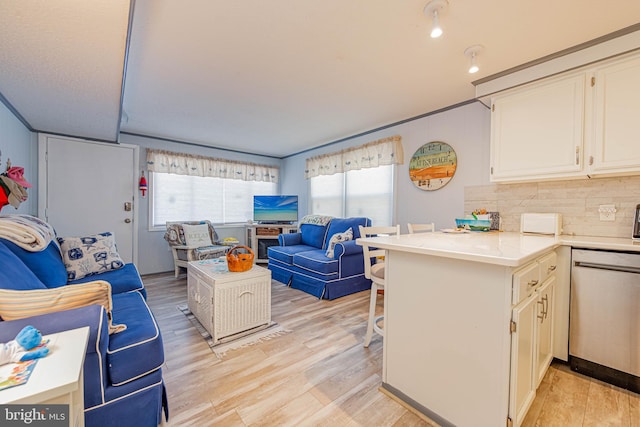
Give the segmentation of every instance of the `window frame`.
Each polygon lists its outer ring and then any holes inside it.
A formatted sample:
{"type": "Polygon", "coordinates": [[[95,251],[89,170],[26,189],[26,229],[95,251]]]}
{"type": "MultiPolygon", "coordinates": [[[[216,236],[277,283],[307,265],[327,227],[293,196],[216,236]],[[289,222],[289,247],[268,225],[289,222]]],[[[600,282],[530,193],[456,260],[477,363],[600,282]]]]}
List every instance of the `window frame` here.
{"type": "MultiPolygon", "coordinates": [[[[392,225],[396,223],[397,214],[396,210],[397,190],[397,173],[398,169],[394,163],[390,165],[382,165],[377,167],[384,167],[388,166],[391,168],[390,177],[391,182],[390,183],[391,192],[390,201],[391,204],[390,209],[390,224],[373,224],[383,226],[392,225]]],[[[353,171],[349,171],[340,173],[343,177],[342,182],[342,212],[339,217],[344,218],[346,217],[347,205],[347,179],[349,172],[357,172],[357,170],[353,171]]],[[[307,183],[308,203],[307,211],[312,214],[314,201],[311,189],[311,181],[315,178],[324,176],[320,175],[318,176],[309,178],[307,183]]],[[[372,168],[365,168],[368,169],[376,169],[376,167],[372,168]]]]}
{"type": "MultiPolygon", "coordinates": [[[[157,184],[155,181],[155,174],[177,175],[165,172],[157,172],[149,171],[147,179],[148,181],[148,187],[147,196],[149,200],[148,205],[148,223],[147,225],[148,231],[166,231],[166,224],[154,224],[155,214],[155,201],[157,184]]],[[[252,218],[238,222],[229,222],[223,223],[219,222],[215,222],[210,218],[199,218],[203,220],[207,219],[211,220],[213,225],[217,228],[233,227],[244,226],[247,222],[247,220],[252,220],[252,218]]],[[[264,182],[267,184],[273,184],[274,186],[273,194],[278,194],[280,185],[277,183],[272,183],[264,182]]],[[[206,179],[206,178],[228,180],[232,180],[228,178],[200,177],[206,179]]],[[[245,181],[249,183],[254,181],[245,181]]],[[[268,194],[262,192],[259,194],[268,194]]],[[[255,181],[259,183],[263,181],[255,181]]]]}

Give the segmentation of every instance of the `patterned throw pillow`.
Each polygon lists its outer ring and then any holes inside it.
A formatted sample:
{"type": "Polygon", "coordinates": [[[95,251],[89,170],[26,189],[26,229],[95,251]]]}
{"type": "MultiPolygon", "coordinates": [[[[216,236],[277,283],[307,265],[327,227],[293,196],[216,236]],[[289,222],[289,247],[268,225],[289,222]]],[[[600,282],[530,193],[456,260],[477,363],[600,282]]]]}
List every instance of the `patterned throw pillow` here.
{"type": "Polygon", "coordinates": [[[64,286],[51,289],[17,290],[0,289],[0,315],[3,320],[12,320],[24,318],[82,307],[94,304],[102,305],[107,313],[110,334],[120,332],[126,329],[126,324],[113,324],[112,319],[112,297],[110,283],[100,280],[91,282],[64,286]]]}
{"type": "Polygon", "coordinates": [[[199,247],[210,246],[212,245],[211,238],[209,234],[209,228],[207,224],[192,225],[184,224],[183,228],[186,245],[190,247],[199,247]]]}
{"type": "Polygon", "coordinates": [[[353,231],[351,227],[344,232],[334,234],[330,239],[326,252],[326,256],[329,258],[334,258],[334,253],[335,245],[340,242],[349,241],[353,239],[353,231]]]}
{"type": "Polygon", "coordinates": [[[84,277],[101,273],[122,268],[124,264],[117,251],[115,243],[114,236],[109,232],[82,237],[59,237],[58,241],[60,244],[63,259],[68,276],[69,281],[80,279],[84,277]]]}

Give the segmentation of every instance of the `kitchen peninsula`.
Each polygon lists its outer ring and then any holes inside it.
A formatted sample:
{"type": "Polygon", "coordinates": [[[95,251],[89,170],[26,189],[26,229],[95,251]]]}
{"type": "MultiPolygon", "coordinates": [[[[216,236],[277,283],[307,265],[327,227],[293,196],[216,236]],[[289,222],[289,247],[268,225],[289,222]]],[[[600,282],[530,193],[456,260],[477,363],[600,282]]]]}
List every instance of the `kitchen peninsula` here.
{"type": "MultiPolygon", "coordinates": [[[[449,234],[438,232],[419,234],[358,239],[358,243],[386,249],[385,328],[383,359],[382,388],[442,425],[503,427],[510,422],[518,426],[535,395],[534,362],[532,338],[515,340],[512,350],[514,307],[532,303],[529,332],[523,318],[518,334],[533,333],[536,314],[545,316],[547,305],[542,301],[542,314],[537,312],[539,304],[535,299],[534,287],[547,283],[554,285],[556,272],[563,282],[568,275],[556,271],[556,249],[562,242],[554,236],[535,236],[496,232],[449,234]],[[517,355],[512,363],[512,352],[517,355]]],[[[547,337],[547,347],[551,347],[552,337],[547,337]]],[[[568,283],[558,283],[564,288],[568,283]]]]}

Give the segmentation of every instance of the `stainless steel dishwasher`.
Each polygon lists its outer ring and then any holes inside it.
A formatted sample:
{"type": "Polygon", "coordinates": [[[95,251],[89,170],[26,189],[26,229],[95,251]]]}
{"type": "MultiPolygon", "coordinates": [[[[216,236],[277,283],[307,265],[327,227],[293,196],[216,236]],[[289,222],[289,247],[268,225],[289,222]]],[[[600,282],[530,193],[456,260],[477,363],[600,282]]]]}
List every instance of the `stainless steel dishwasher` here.
{"type": "Polygon", "coordinates": [[[591,250],[572,249],[570,324],[570,338],[569,349],[571,369],[584,374],[635,392],[640,392],[640,253],[626,253],[591,250]]]}

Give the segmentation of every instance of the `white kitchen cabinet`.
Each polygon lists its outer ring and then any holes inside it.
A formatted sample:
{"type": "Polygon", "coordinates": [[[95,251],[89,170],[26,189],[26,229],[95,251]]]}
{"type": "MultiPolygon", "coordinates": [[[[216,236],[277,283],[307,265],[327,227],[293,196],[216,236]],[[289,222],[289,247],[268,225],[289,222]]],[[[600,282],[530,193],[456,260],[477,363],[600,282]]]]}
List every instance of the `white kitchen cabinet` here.
{"type": "Polygon", "coordinates": [[[637,136],[640,129],[640,83],[640,57],[636,53],[549,78],[498,94],[492,98],[491,149],[491,163],[490,178],[492,182],[511,182],[621,175],[640,173],[640,152],[637,148],[637,136]]]}
{"type": "Polygon", "coordinates": [[[585,73],[581,73],[532,85],[494,97],[492,101],[491,142],[491,180],[495,182],[530,179],[534,177],[546,178],[578,175],[582,169],[583,131],[584,127],[584,103],[585,73]]]}
{"type": "Polygon", "coordinates": [[[553,358],[553,344],[554,318],[553,314],[554,310],[556,277],[552,276],[545,282],[540,287],[536,292],[537,299],[537,304],[536,325],[537,329],[536,338],[536,352],[535,363],[536,363],[534,383],[535,389],[539,386],[553,358]]]}
{"type": "Polygon", "coordinates": [[[514,426],[519,426],[526,415],[535,397],[537,387],[532,374],[536,366],[534,357],[536,348],[536,319],[538,295],[533,293],[514,308],[512,313],[511,360],[510,393],[509,414],[514,426]]]}
{"type": "Polygon", "coordinates": [[[513,275],[513,303],[511,330],[511,362],[509,416],[514,427],[520,426],[526,415],[535,397],[537,389],[553,358],[553,309],[556,278],[557,256],[555,251],[549,253],[517,270],[513,275]]]}
{"type": "Polygon", "coordinates": [[[588,162],[589,169],[593,174],[604,173],[613,173],[636,172],[640,171],[640,151],[638,147],[638,137],[640,130],[640,57],[631,57],[597,68],[593,74],[594,94],[593,125],[593,150],[588,162]]]}

